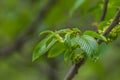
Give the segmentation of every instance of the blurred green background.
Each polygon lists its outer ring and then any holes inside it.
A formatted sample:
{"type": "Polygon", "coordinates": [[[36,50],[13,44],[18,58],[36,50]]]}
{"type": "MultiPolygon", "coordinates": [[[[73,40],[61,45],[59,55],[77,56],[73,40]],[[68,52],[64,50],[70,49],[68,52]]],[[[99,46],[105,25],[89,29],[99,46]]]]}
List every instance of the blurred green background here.
{"type": "MultiPolygon", "coordinates": [[[[39,33],[44,30],[60,30],[58,29],[77,27],[83,31],[90,29],[93,30],[92,24],[99,21],[102,12],[103,6],[104,1],[102,0],[0,0],[0,80],[63,80],[71,65],[68,65],[64,63],[63,59],[63,55],[61,55],[54,59],[48,59],[45,55],[41,60],[34,62],[32,62],[32,54],[34,46],[36,45],[39,40],[43,39],[44,35],[39,37],[39,33]],[[78,4],[76,3],[81,3],[82,4],[78,4]]],[[[101,51],[100,59],[96,62],[92,62],[91,60],[87,60],[85,64],[79,69],[79,73],[75,77],[73,80],[120,80],[120,35],[114,42],[108,45],[105,45],[101,46],[102,50],[101,51]]],[[[109,20],[113,18],[117,11],[120,6],[120,0],[109,0],[108,9],[106,17],[106,20],[109,20]]]]}

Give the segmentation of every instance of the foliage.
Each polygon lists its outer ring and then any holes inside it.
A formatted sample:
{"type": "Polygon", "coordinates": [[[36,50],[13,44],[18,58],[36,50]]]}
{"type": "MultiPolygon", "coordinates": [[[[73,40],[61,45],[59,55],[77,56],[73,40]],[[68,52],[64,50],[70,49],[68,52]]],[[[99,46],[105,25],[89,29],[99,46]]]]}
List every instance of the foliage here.
{"type": "Polygon", "coordinates": [[[64,60],[65,62],[69,62],[71,61],[72,63],[76,63],[81,57],[85,56],[87,57],[85,58],[90,57],[94,60],[96,60],[98,56],[99,52],[99,46],[95,39],[95,38],[98,39],[105,41],[106,41],[106,38],[101,35],[100,35],[95,32],[91,31],[87,31],[83,33],[77,28],[72,28],[74,29],[64,29],[53,32],[51,31],[44,31],[40,34],[48,33],[48,34],[44,39],[39,42],[41,43],[38,43],[34,50],[33,55],[33,61],[34,61],[43,55],[43,54],[48,53],[48,57],[55,57],[63,53],[64,53],[64,60]]]}
{"type": "MultiPolygon", "coordinates": [[[[99,27],[99,33],[88,31],[93,29],[94,28],[90,25],[94,23],[99,23],[99,19],[100,19],[104,4],[104,0],[0,0],[0,66],[0,80],[37,80],[41,79],[42,80],[54,80],[50,77],[52,76],[56,80],[63,80],[63,78],[68,70],[68,64],[67,66],[61,61],[64,57],[64,62],[69,62],[76,63],[80,58],[84,56],[87,60],[83,66],[80,70],[80,74],[76,75],[76,77],[72,80],[79,80],[77,79],[86,80],[120,80],[120,67],[119,69],[120,63],[120,41],[120,37],[114,41],[113,40],[117,37],[119,30],[119,25],[112,30],[109,35],[105,38],[101,36],[105,29],[108,27],[119,8],[120,6],[120,0],[109,0],[107,12],[105,19],[106,20],[102,22],[98,25],[99,27]],[[85,42],[84,43],[85,46],[86,44],[86,40],[87,38],[85,36],[87,35],[97,40],[98,38],[106,43],[113,41],[114,42],[106,46],[97,44],[99,45],[101,50],[102,47],[102,52],[100,51],[101,56],[99,60],[98,60],[94,64],[90,59],[89,61],[88,57],[94,59],[92,60],[97,60],[93,58],[98,58],[99,53],[95,54],[94,52],[94,57],[85,53],[84,54],[85,50],[83,51],[84,47],[79,47],[74,50],[70,50],[67,46],[73,44],[75,44],[71,41],[78,41],[77,38],[73,39],[73,35],[70,35],[70,40],[72,36],[72,40],[69,41],[65,41],[65,36],[67,36],[67,33],[62,33],[54,35],[54,41],[53,39],[49,39],[52,34],[56,32],[55,29],[56,30],[75,27],[76,25],[84,33],[79,33],[80,39],[80,40],[85,42]],[[36,62],[32,63],[31,60],[31,54],[33,51],[33,47],[37,43],[38,47],[39,49],[35,51],[38,52],[40,53],[35,56],[39,56],[35,58],[37,59],[40,57],[44,57],[41,61],[36,63],[36,62]],[[38,43],[36,42],[40,39],[36,36],[43,31],[40,38],[42,40],[38,43]],[[27,32],[29,29],[35,22],[37,24],[33,26],[32,30],[28,33],[27,32]],[[42,56],[48,54],[48,57],[54,59],[45,59],[47,58],[42,56]],[[51,2],[52,3],[52,7],[47,3],[51,2]],[[52,71],[54,72],[55,70],[55,73],[51,75],[52,71]],[[71,55],[69,54],[73,53],[76,55],[71,55]],[[44,38],[44,33],[46,33],[45,37],[44,38]],[[42,45],[45,45],[40,49],[42,45]],[[42,52],[44,52],[43,54],[39,54],[42,52]],[[56,1],[55,3],[51,1],[56,1]],[[44,31],[45,30],[49,30],[47,31],[45,32],[44,31]],[[71,56],[75,56],[73,57],[71,59],[71,56]],[[67,43],[71,42],[71,44],[67,43]],[[58,57],[57,58],[53,58],[54,57],[58,57]],[[48,31],[52,30],[54,31],[48,31]],[[54,64],[55,66],[52,65],[54,64]]],[[[81,43],[82,44],[78,44],[78,46],[83,44],[81,43]]],[[[90,47],[85,47],[88,48],[90,47]]],[[[88,44],[89,42],[87,44],[89,46],[88,44]]]]}
{"type": "MultiPolygon", "coordinates": [[[[111,42],[117,38],[119,33],[120,33],[120,23],[113,29],[112,30],[106,37],[107,40],[106,43],[110,43],[111,42]]],[[[103,34],[104,32],[108,27],[112,21],[112,19],[108,21],[105,21],[101,22],[98,28],[99,28],[98,32],[99,30],[99,34],[103,34]]]]}

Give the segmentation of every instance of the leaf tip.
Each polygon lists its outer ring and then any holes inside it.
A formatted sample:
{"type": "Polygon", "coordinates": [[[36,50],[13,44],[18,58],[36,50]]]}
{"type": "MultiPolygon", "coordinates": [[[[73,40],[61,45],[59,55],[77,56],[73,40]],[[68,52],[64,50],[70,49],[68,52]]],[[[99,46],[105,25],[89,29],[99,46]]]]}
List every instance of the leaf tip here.
{"type": "Polygon", "coordinates": [[[32,57],[32,62],[36,61],[37,59],[38,58],[34,56],[34,53],[32,57]]]}

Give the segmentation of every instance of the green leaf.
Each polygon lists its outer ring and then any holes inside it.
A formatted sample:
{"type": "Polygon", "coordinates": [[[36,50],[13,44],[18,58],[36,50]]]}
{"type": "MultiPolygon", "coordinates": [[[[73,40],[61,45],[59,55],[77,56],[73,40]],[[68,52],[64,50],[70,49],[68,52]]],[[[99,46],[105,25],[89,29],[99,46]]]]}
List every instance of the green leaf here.
{"type": "Polygon", "coordinates": [[[70,12],[70,16],[72,16],[72,15],[82,4],[85,0],[75,0],[75,3],[72,8],[70,12]]]}
{"type": "Polygon", "coordinates": [[[64,55],[64,59],[65,63],[69,63],[72,59],[73,61],[74,56],[75,52],[74,54],[74,49],[75,49],[78,43],[76,41],[75,37],[73,37],[72,38],[71,33],[69,33],[65,35],[65,38],[64,43],[66,47],[66,49],[64,55]]]}
{"type": "Polygon", "coordinates": [[[54,32],[50,30],[45,30],[47,31],[43,31],[39,34],[41,35],[47,33],[53,34],[54,32]]]}
{"type": "Polygon", "coordinates": [[[64,43],[64,41],[62,37],[58,34],[55,35],[55,36],[59,42],[64,43]]]}
{"type": "Polygon", "coordinates": [[[64,61],[68,63],[69,61],[76,62],[82,55],[86,55],[91,57],[93,59],[94,57],[95,59],[98,52],[99,51],[97,42],[96,41],[93,37],[102,39],[103,41],[104,39],[104,38],[96,33],[92,31],[88,31],[84,32],[84,35],[82,35],[81,36],[80,31],[78,28],[75,28],[71,29],[64,29],[57,31],[54,32],[50,31],[46,31],[41,34],[47,33],[51,33],[41,41],[39,43],[35,48],[33,54],[32,61],[34,61],[40,57],[47,52],[48,52],[48,57],[55,57],[59,55],[64,52],[65,52],[64,55],[64,61]],[[64,38],[60,36],[63,34],[65,35],[64,38]]]}
{"type": "Polygon", "coordinates": [[[71,56],[72,52],[70,48],[67,48],[65,51],[64,55],[64,59],[65,63],[69,63],[71,59],[71,56]]]}
{"type": "Polygon", "coordinates": [[[87,35],[91,36],[95,38],[97,38],[104,41],[107,41],[105,37],[96,33],[97,32],[91,31],[85,31],[84,34],[87,35]]]}
{"type": "Polygon", "coordinates": [[[79,45],[80,45],[80,48],[88,54],[90,55],[92,52],[91,48],[90,50],[90,44],[89,46],[88,41],[85,41],[87,40],[82,37],[77,37],[79,45]]]}
{"type": "Polygon", "coordinates": [[[92,37],[87,35],[83,35],[83,36],[86,40],[87,41],[88,41],[89,46],[90,46],[93,53],[91,54],[92,56],[99,53],[99,46],[96,40],[92,37]]]}
{"type": "Polygon", "coordinates": [[[71,45],[71,40],[70,35],[72,35],[68,33],[68,34],[65,35],[64,44],[68,47],[72,46],[71,45]]]}
{"type": "Polygon", "coordinates": [[[62,29],[54,32],[57,34],[71,33],[72,31],[72,30],[68,28],[69,29],[62,29]]]}
{"type": "Polygon", "coordinates": [[[52,35],[48,35],[46,38],[39,42],[37,46],[35,48],[33,52],[32,61],[34,61],[47,52],[54,44],[55,42],[56,44],[57,39],[53,37],[53,33],[52,35]]]}
{"type": "Polygon", "coordinates": [[[98,44],[95,39],[90,36],[86,35],[81,35],[83,36],[77,36],[77,39],[81,49],[87,53],[87,55],[92,57],[94,54],[97,54],[99,50],[98,45],[98,44]]]}
{"type": "Polygon", "coordinates": [[[111,22],[109,21],[111,20],[104,20],[106,21],[102,21],[99,25],[98,28],[99,30],[103,30],[105,27],[109,26],[111,22]]]}
{"type": "Polygon", "coordinates": [[[52,46],[48,53],[48,57],[55,57],[59,55],[65,51],[65,47],[64,43],[57,42],[53,47],[52,46]]]}
{"type": "Polygon", "coordinates": [[[77,32],[81,33],[81,31],[77,28],[75,28],[71,29],[75,32],[77,32]]]}
{"type": "Polygon", "coordinates": [[[76,37],[72,37],[74,38],[71,38],[71,47],[76,48],[76,47],[78,44],[77,39],[76,41],[76,37]]]}

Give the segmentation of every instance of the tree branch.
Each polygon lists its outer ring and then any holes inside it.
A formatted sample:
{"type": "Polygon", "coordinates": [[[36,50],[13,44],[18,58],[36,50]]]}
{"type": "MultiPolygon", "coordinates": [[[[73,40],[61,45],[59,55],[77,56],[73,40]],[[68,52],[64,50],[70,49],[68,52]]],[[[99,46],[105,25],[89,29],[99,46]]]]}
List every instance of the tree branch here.
{"type": "Polygon", "coordinates": [[[83,66],[84,60],[84,56],[83,58],[79,58],[81,59],[77,62],[79,63],[77,63],[71,67],[71,68],[66,76],[64,80],[72,80],[74,76],[78,73],[78,71],[81,66],[82,64],[83,66]]]}
{"type": "MultiPolygon", "coordinates": [[[[79,69],[83,64],[85,60],[83,59],[85,58],[81,58],[77,64],[73,65],[72,69],[70,69],[70,71],[67,75],[65,79],[66,80],[72,80],[77,73],[79,69]]],[[[120,8],[119,10],[115,17],[114,18],[114,19],[110,25],[105,31],[103,34],[103,36],[107,36],[110,32],[120,21],[120,8]]],[[[99,43],[99,39],[97,42],[99,43]]],[[[101,42],[100,41],[100,43],[101,43],[101,42]]]]}
{"type": "Polygon", "coordinates": [[[104,0],[104,4],[102,14],[100,20],[100,22],[104,21],[104,20],[106,16],[108,4],[109,0],[104,0]]]}
{"type": "Polygon", "coordinates": [[[57,0],[48,0],[50,1],[46,4],[45,8],[44,6],[42,10],[40,10],[38,15],[28,27],[24,32],[20,32],[24,34],[19,36],[18,34],[19,37],[12,43],[0,49],[0,56],[7,56],[12,55],[10,54],[16,50],[22,49],[21,48],[26,42],[27,41],[32,38],[29,36],[29,35],[33,33],[34,33],[34,32],[36,28],[37,26],[38,28],[38,26],[46,16],[51,8],[52,8],[56,1],[57,0]]]}
{"type": "Polygon", "coordinates": [[[105,36],[109,34],[110,32],[115,26],[119,24],[120,20],[120,7],[119,10],[113,20],[111,24],[110,25],[103,34],[103,36],[105,36]]]}
{"type": "MultiPolygon", "coordinates": [[[[106,16],[108,5],[109,0],[104,0],[104,4],[102,12],[100,19],[100,21],[99,22],[105,21],[104,20],[106,16]]],[[[93,26],[95,31],[98,33],[98,23],[95,23],[93,26]]]]}

